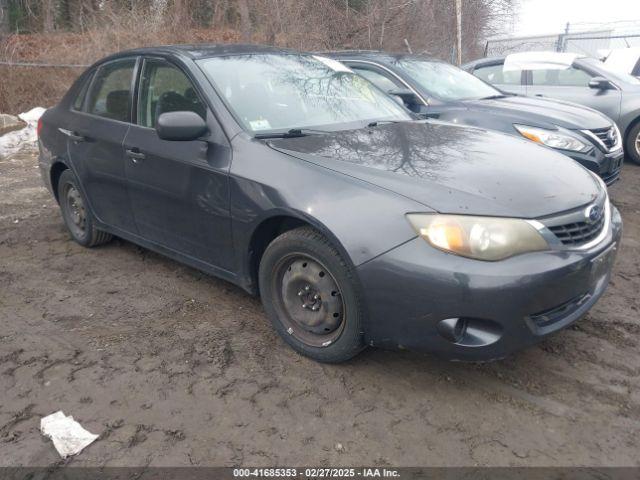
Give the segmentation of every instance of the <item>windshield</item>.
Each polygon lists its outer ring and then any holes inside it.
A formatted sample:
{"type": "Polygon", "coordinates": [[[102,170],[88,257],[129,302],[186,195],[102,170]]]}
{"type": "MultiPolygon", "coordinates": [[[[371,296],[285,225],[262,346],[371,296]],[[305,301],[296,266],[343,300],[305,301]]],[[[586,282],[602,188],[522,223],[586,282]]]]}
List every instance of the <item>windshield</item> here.
{"type": "Polygon", "coordinates": [[[348,128],[360,128],[374,121],[404,121],[413,119],[401,106],[366,80],[355,74],[338,62],[308,55],[282,54],[259,54],[215,57],[198,61],[199,65],[215,86],[230,108],[250,132],[285,131],[291,129],[314,127],[326,130],[336,130],[348,128]]]}
{"type": "Polygon", "coordinates": [[[618,71],[614,71],[610,66],[604,63],[599,60],[591,58],[583,58],[582,61],[587,64],[604,70],[607,72],[607,77],[615,82],[620,83],[625,83],[633,85],[640,85],[640,79],[626,73],[618,71]]]}
{"type": "Polygon", "coordinates": [[[478,99],[500,95],[500,91],[492,87],[476,77],[452,65],[440,62],[402,59],[397,62],[398,67],[402,69],[408,74],[431,96],[442,101],[454,101],[478,99]]]}

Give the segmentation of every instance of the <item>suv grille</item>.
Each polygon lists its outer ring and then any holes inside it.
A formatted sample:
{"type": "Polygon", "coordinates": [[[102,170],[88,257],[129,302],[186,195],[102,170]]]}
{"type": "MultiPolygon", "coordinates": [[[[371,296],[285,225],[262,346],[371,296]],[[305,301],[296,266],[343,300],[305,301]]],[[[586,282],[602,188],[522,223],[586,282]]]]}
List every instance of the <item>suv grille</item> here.
{"type": "Polygon", "coordinates": [[[610,127],[590,130],[604,145],[609,151],[617,144],[618,140],[616,130],[613,126],[610,127]]]}
{"type": "Polygon", "coordinates": [[[585,244],[598,236],[604,227],[605,219],[604,209],[601,209],[599,217],[591,222],[584,221],[555,226],[548,227],[564,245],[575,246],[580,246],[585,244]]]}

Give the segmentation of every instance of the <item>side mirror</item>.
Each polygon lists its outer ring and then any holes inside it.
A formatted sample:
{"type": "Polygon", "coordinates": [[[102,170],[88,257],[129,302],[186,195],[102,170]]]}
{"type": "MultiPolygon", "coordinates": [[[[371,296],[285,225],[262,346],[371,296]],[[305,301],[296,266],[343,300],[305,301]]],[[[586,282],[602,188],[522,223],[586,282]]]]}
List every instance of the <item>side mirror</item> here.
{"type": "Polygon", "coordinates": [[[420,102],[415,93],[408,89],[392,89],[387,91],[388,94],[401,99],[403,103],[407,106],[413,105],[420,102]]]}
{"type": "Polygon", "coordinates": [[[594,77],[589,81],[588,86],[593,89],[604,90],[605,90],[614,88],[612,83],[607,79],[603,77],[594,77]]]}
{"type": "Polygon", "coordinates": [[[439,116],[436,114],[432,114],[429,109],[430,108],[425,105],[422,104],[415,106],[412,110],[418,115],[423,118],[436,118],[439,116]]]}
{"type": "Polygon", "coordinates": [[[204,135],[207,131],[207,126],[204,120],[197,114],[191,111],[176,111],[161,114],[158,118],[156,128],[157,133],[159,137],[164,140],[177,141],[186,141],[195,140],[204,135]]]}

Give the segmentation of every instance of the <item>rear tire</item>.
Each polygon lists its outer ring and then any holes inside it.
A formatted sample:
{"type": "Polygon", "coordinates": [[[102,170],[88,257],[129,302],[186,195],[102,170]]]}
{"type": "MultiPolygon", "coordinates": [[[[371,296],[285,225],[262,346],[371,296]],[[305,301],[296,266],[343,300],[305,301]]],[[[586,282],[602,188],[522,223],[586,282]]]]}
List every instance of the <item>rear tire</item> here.
{"type": "Polygon", "coordinates": [[[627,157],[634,163],[640,165],[640,121],[638,121],[630,130],[627,136],[625,144],[625,150],[627,157]]]}
{"type": "Polygon", "coordinates": [[[89,209],[85,198],[79,186],[79,182],[71,170],[65,170],[60,176],[57,187],[58,198],[64,222],[72,238],[81,245],[87,247],[94,247],[108,242],[112,239],[112,235],[96,228],[94,218],[89,209]]]}
{"type": "Polygon", "coordinates": [[[354,270],[331,243],[317,231],[309,227],[302,227],[284,233],[275,239],[267,248],[261,260],[259,270],[259,284],[262,303],[271,322],[278,333],[294,350],[319,362],[334,363],[344,362],[355,356],[364,348],[362,303],[360,291],[354,270]]]}

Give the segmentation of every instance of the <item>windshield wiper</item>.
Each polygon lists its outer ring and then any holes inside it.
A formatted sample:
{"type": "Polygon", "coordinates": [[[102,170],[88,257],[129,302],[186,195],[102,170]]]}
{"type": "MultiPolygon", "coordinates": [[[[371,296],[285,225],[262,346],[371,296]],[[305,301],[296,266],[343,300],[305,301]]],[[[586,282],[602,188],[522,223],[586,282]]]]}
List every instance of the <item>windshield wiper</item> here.
{"type": "Polygon", "coordinates": [[[260,139],[283,138],[289,138],[302,137],[310,135],[314,135],[325,134],[330,133],[325,130],[320,130],[305,128],[293,128],[283,132],[256,133],[253,137],[260,139]]]}
{"type": "Polygon", "coordinates": [[[480,98],[480,100],[485,100],[496,99],[505,98],[511,95],[501,94],[494,94],[496,95],[492,95],[485,97],[480,98]]]}
{"type": "Polygon", "coordinates": [[[376,121],[372,121],[366,125],[366,126],[371,128],[379,125],[386,124],[390,124],[401,123],[406,122],[411,120],[378,120],[376,121]]]}

